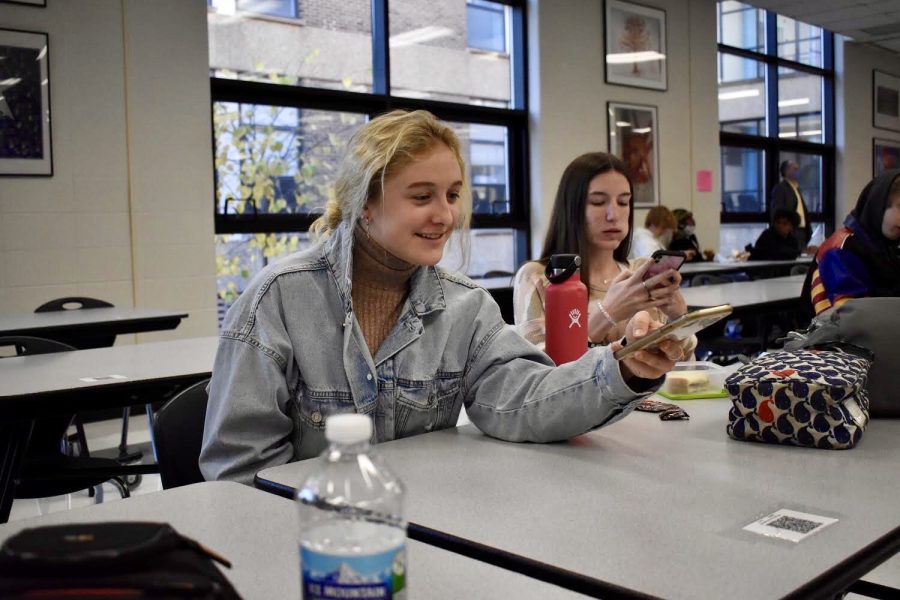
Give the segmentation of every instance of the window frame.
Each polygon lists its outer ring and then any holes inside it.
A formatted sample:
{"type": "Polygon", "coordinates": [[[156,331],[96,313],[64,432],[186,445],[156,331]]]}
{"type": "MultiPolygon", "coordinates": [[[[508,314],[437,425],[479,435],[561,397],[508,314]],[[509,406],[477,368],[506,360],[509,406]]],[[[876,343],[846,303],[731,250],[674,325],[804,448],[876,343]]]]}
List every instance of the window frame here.
{"type": "Polygon", "coordinates": [[[763,135],[752,135],[723,131],[721,121],[719,135],[720,147],[740,147],[763,151],[765,158],[763,178],[765,209],[763,213],[719,211],[721,223],[751,223],[768,222],[770,210],[770,193],[773,186],[780,181],[779,158],[782,151],[820,156],[822,161],[822,211],[808,213],[809,222],[824,222],[827,234],[833,233],[835,218],[835,152],[834,139],[835,131],[834,98],[834,34],[824,29],[822,37],[823,67],[817,67],[778,57],[777,30],[777,13],[765,10],[765,54],[721,43],[717,43],[717,61],[721,65],[723,55],[730,55],[757,61],[763,64],[765,69],[766,115],[763,135]],[[823,131],[822,142],[812,142],[796,139],[779,137],[778,86],[778,71],[781,67],[822,77],[822,121],[823,131]]]}
{"type": "MultiPolygon", "coordinates": [[[[508,134],[506,151],[510,212],[506,214],[472,214],[471,225],[472,230],[502,228],[513,229],[516,265],[526,260],[530,243],[530,198],[526,36],[525,0],[492,0],[511,8],[508,47],[511,73],[510,108],[500,108],[391,95],[390,82],[388,0],[371,0],[372,17],[373,93],[285,85],[210,76],[211,108],[218,102],[257,104],[364,114],[370,118],[393,109],[428,110],[442,120],[465,124],[480,124],[504,127],[508,134]]],[[[250,210],[240,214],[219,211],[217,198],[214,193],[213,200],[215,234],[256,233],[297,233],[307,231],[321,213],[260,214],[250,210]]],[[[214,183],[218,184],[218,174],[213,164],[214,183]]],[[[215,134],[213,130],[212,145],[215,153],[215,134]]]]}

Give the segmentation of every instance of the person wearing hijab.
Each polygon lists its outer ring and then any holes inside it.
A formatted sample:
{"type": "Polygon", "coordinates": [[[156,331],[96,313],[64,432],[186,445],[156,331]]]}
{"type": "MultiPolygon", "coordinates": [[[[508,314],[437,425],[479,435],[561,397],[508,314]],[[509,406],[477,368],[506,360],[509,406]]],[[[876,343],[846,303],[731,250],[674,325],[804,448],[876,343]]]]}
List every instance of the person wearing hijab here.
{"type": "Polygon", "coordinates": [[[900,240],[900,169],[893,169],[879,175],[863,188],[856,205],[844,222],[844,227],[830,236],[818,250],[816,257],[817,268],[813,270],[811,288],[812,303],[816,314],[857,297],[900,296],[900,256],[897,251],[900,240]]]}

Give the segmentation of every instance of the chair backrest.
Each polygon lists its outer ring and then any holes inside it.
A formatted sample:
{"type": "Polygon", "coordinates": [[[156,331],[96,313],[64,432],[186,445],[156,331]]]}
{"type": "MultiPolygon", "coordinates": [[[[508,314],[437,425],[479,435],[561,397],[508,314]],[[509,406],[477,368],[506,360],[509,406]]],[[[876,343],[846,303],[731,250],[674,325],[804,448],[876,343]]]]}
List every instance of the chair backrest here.
{"type": "Polygon", "coordinates": [[[65,297],[49,301],[35,309],[36,313],[61,311],[64,310],[77,310],[84,309],[113,307],[113,304],[102,300],[86,297],[65,297]]]}
{"type": "MultiPolygon", "coordinates": [[[[0,336],[0,348],[11,347],[15,349],[15,354],[19,356],[43,354],[76,350],[73,346],[54,340],[30,336],[0,336]]],[[[0,352],[0,358],[6,354],[0,352]]]]}
{"type": "Polygon", "coordinates": [[[166,489],[204,481],[198,463],[201,447],[207,403],[208,399],[206,389],[210,379],[205,379],[183,390],[165,404],[157,413],[154,424],[154,446],[159,467],[163,488],[166,489]]]}
{"type": "MultiPolygon", "coordinates": [[[[115,345],[116,333],[95,333],[74,331],[72,332],[61,332],[53,337],[60,341],[79,349],[109,347],[115,345]]],[[[41,313],[76,310],[114,307],[111,303],[98,299],[86,297],[63,297],[45,303],[35,309],[35,313],[41,313]]]]}

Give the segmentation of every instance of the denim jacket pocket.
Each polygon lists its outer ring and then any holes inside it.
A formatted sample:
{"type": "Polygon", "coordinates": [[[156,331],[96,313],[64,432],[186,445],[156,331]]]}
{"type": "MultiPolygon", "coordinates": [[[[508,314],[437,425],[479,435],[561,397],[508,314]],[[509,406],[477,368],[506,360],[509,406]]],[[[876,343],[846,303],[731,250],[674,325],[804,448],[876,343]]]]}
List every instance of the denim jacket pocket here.
{"type": "Polygon", "coordinates": [[[292,436],[292,443],[294,447],[294,460],[300,460],[317,456],[327,445],[325,438],[325,422],[327,417],[339,413],[355,412],[355,407],[350,392],[309,389],[301,380],[294,395],[293,409],[294,429],[292,436]]]}
{"type": "Polygon", "coordinates": [[[335,390],[315,390],[308,387],[301,381],[294,396],[294,400],[297,406],[300,419],[304,428],[319,431],[324,431],[326,418],[334,414],[357,412],[350,392],[335,390]]]}
{"type": "Polygon", "coordinates": [[[397,379],[397,399],[395,411],[395,431],[397,438],[445,428],[454,423],[456,399],[460,392],[460,388],[463,372],[438,372],[433,380],[419,380],[397,379]]]}

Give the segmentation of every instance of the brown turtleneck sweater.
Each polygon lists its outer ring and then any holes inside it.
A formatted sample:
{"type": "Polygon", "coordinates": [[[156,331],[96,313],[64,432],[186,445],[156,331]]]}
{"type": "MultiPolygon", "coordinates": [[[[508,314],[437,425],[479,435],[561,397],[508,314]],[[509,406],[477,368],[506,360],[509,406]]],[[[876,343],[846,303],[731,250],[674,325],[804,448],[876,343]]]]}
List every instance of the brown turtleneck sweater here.
{"type": "Polygon", "coordinates": [[[352,296],[354,310],[372,357],[376,355],[378,349],[398,319],[409,290],[409,281],[417,266],[406,262],[391,254],[365,233],[359,225],[354,230],[354,247],[353,251],[352,296]]]}

